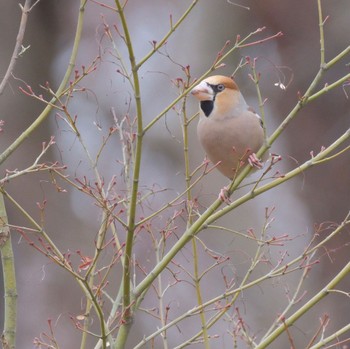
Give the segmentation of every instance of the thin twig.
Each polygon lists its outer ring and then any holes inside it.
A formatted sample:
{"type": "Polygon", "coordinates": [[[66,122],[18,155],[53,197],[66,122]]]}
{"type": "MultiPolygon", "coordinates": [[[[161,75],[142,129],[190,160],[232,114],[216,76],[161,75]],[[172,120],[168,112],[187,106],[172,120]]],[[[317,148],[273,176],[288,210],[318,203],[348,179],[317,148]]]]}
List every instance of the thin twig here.
{"type": "Polygon", "coordinates": [[[0,95],[2,95],[4,89],[7,84],[9,79],[13,72],[17,61],[19,57],[22,50],[24,50],[23,45],[23,41],[27,23],[28,15],[32,8],[30,5],[32,0],[25,0],[24,6],[20,5],[22,13],[19,29],[16,40],[16,44],[13,52],[6,72],[0,84],[0,95]]]}

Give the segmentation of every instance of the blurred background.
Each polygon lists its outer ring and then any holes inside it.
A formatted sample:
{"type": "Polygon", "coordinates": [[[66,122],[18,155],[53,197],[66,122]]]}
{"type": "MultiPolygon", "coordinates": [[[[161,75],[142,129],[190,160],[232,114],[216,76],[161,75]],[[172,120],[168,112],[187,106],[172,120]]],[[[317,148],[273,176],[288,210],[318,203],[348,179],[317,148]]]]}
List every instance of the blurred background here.
{"type": "MultiPolygon", "coordinates": [[[[238,2],[202,0],[170,39],[161,54],[155,54],[140,71],[145,124],[154,119],[179,93],[170,80],[184,76],[181,66],[190,66],[192,77],[197,79],[208,69],[227,40],[234,42],[238,33],[242,37],[262,27],[267,27],[256,39],[283,31],[283,37],[237,51],[226,60],[226,66],[218,72],[227,76],[234,72],[241,59],[258,57],[257,68],[261,75],[261,89],[266,102],[265,107],[267,130],[270,135],[297,102],[298,93],[304,93],[318,70],[320,57],[317,1],[242,0],[238,2]],[[286,91],[275,85],[281,82],[288,85],[286,91]]],[[[332,161],[311,169],[302,175],[238,208],[219,221],[221,225],[243,232],[250,228],[260,232],[264,222],[265,207],[274,208],[272,230],[277,235],[287,234],[295,239],[288,246],[288,259],[301,253],[321,223],[342,222],[350,207],[350,156],[346,153],[332,161]]],[[[79,1],[53,0],[39,2],[30,14],[24,44],[31,47],[18,61],[12,78],[0,100],[0,118],[6,122],[1,136],[2,151],[40,114],[45,105],[20,93],[18,86],[28,83],[38,94],[47,80],[55,91],[63,76],[70,56],[79,7],[79,1]]],[[[47,330],[47,318],[55,321],[56,334],[62,348],[73,348],[79,345],[80,334],[69,319],[69,315],[80,314],[84,308],[82,294],[73,279],[30,247],[14,232],[12,236],[15,250],[19,301],[18,348],[31,348],[34,337],[47,330]]],[[[77,94],[70,103],[70,112],[78,117],[80,129],[92,154],[96,154],[103,138],[114,123],[112,109],[119,120],[127,113],[134,117],[134,106],[130,103],[132,90],[117,71],[119,63],[103,34],[103,23],[120,26],[117,14],[93,2],[88,2],[82,42],[77,63],[77,69],[90,64],[97,56],[102,55],[97,70],[82,81],[87,93],[77,94]]],[[[35,174],[22,177],[6,186],[10,193],[36,218],[40,218],[36,202],[47,200],[45,227],[62,251],[93,251],[100,216],[92,201],[73,190],[58,194],[45,175],[35,174]]],[[[349,128],[350,113],[349,88],[341,86],[304,108],[270,150],[283,158],[278,168],[282,173],[293,168],[333,141],[349,128]]],[[[140,187],[168,188],[167,192],[155,198],[151,205],[157,207],[173,198],[175,194],[185,189],[180,118],[171,110],[146,136],[140,187]]],[[[67,165],[71,176],[94,178],[80,145],[57,115],[53,114],[2,166],[2,177],[7,169],[22,169],[31,164],[41,149],[41,144],[55,134],[57,144],[46,157],[47,161],[58,160],[67,165]]],[[[149,52],[153,40],[159,41],[169,29],[169,14],[176,22],[192,1],[158,0],[151,1],[129,0],[126,12],[137,60],[149,52]]],[[[274,282],[248,290],[237,303],[252,333],[258,337],[265,332],[276,315],[282,311],[287,303],[288,289],[291,293],[300,274],[274,282]]],[[[339,294],[328,298],[298,322],[292,332],[298,348],[304,347],[319,325],[319,318],[326,313],[332,318],[329,332],[350,322],[350,301],[339,294]]],[[[231,272],[240,282],[256,246],[227,232],[207,229],[199,236],[209,248],[231,258],[231,272]]],[[[331,59],[349,45],[350,2],[346,0],[322,1],[324,17],[329,16],[325,26],[326,60],[331,59]]],[[[328,256],[321,258],[321,263],[313,268],[304,284],[308,299],[349,261],[349,231],[345,231],[328,245],[328,256]]],[[[14,47],[21,13],[17,3],[8,1],[1,4],[0,19],[0,74],[4,75],[14,47]]],[[[120,167],[121,149],[117,138],[112,138],[106,147],[100,160],[100,170],[106,181],[116,174],[119,187],[124,188],[120,167]]],[[[202,211],[213,201],[227,181],[220,173],[213,171],[194,189],[202,211]]],[[[195,304],[193,287],[180,284],[167,294],[164,302],[172,305],[172,318],[195,304]]],[[[220,337],[212,341],[212,348],[233,348],[232,327],[228,320],[219,322],[209,333],[220,337]]],[[[243,68],[235,76],[245,98],[255,109],[259,108],[254,84],[249,78],[250,68],[243,68]]],[[[170,346],[174,347],[200,330],[200,322],[196,318],[169,332],[170,346]]],[[[128,343],[130,348],[146,335],[156,330],[157,322],[144,321],[147,317],[140,314],[134,324],[132,337],[128,343]]],[[[190,156],[193,169],[202,163],[205,155],[196,138],[196,121],[190,125],[190,156]]],[[[331,83],[349,72],[349,56],[345,58],[325,74],[324,83],[331,83]]],[[[204,292],[205,300],[220,294],[216,285],[223,280],[219,271],[209,274],[204,292]]],[[[153,253],[145,235],[136,243],[135,252],[142,259],[153,253]]],[[[28,224],[12,206],[7,206],[10,224],[22,226],[28,224]]],[[[177,260],[192,269],[188,260],[191,250],[189,246],[177,260]]],[[[281,348],[289,346],[287,337],[283,336],[270,348],[281,348]]],[[[118,50],[127,59],[125,48],[120,38],[115,38],[118,50]]],[[[199,106],[189,97],[187,110],[193,114],[199,106]]],[[[287,247],[282,246],[273,250],[275,261],[287,247]]],[[[152,299],[145,299],[145,307],[152,305],[152,299]]],[[[345,290],[350,285],[344,283],[340,286],[345,290]]],[[[330,232],[320,230],[321,237],[330,232]]],[[[243,341],[237,346],[244,349],[243,341]]],[[[180,226],[178,236],[184,229],[180,226]]]]}

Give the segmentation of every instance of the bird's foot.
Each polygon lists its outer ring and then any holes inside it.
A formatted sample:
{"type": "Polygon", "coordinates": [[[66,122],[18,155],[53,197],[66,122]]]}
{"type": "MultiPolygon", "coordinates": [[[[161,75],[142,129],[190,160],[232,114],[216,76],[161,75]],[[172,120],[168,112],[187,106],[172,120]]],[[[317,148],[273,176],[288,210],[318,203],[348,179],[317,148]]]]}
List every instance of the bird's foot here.
{"type": "Polygon", "coordinates": [[[263,163],[259,160],[255,153],[251,153],[253,154],[250,154],[248,158],[248,162],[251,167],[254,167],[260,169],[263,167],[263,163]]]}
{"type": "Polygon", "coordinates": [[[228,205],[231,204],[231,201],[228,194],[229,194],[228,187],[224,186],[226,187],[223,187],[220,191],[219,195],[219,199],[224,202],[228,205]]]}

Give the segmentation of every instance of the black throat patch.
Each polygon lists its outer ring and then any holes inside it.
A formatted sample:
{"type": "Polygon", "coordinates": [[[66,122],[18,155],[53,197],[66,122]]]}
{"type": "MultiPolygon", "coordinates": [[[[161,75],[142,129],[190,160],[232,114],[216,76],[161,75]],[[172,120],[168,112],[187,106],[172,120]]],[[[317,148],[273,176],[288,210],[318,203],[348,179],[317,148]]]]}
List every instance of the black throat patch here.
{"type": "Polygon", "coordinates": [[[214,107],[214,101],[206,100],[200,102],[200,106],[206,117],[208,117],[211,113],[214,107]]]}

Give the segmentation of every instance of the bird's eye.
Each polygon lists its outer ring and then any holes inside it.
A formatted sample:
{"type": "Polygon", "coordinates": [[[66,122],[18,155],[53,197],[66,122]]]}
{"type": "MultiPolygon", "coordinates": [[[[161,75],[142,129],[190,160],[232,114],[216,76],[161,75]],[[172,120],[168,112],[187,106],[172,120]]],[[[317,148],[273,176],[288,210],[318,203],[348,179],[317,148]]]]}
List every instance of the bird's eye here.
{"type": "Polygon", "coordinates": [[[217,85],[217,90],[219,91],[223,91],[225,88],[226,87],[222,84],[218,84],[220,85],[217,85]]]}

